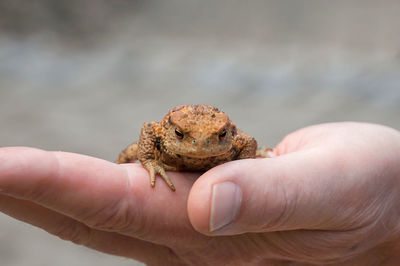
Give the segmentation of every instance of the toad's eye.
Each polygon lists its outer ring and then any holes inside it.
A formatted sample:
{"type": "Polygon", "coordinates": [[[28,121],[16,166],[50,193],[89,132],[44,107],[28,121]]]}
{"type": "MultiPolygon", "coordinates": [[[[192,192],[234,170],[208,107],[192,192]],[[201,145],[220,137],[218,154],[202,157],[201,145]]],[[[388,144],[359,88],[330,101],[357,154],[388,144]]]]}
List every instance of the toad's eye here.
{"type": "Polygon", "coordinates": [[[226,136],[226,130],[223,130],[218,136],[220,141],[224,140],[224,139],[226,136]]]}
{"type": "Polygon", "coordinates": [[[181,130],[177,129],[175,129],[175,133],[178,139],[183,139],[184,135],[184,134],[181,130]]]}

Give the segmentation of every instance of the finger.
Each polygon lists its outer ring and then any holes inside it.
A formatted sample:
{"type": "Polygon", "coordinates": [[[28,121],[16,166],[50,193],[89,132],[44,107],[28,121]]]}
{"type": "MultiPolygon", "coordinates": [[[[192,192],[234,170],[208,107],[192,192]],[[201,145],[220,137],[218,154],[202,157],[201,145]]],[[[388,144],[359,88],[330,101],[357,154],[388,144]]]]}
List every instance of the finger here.
{"type": "MultiPolygon", "coordinates": [[[[302,265],[382,265],[382,261],[398,253],[397,242],[388,241],[388,236],[392,236],[392,232],[384,232],[382,235],[377,232],[368,232],[363,229],[349,231],[297,230],[265,233],[263,234],[257,234],[259,238],[258,241],[263,241],[258,245],[263,249],[259,252],[269,259],[272,258],[272,263],[279,259],[285,261],[302,262],[302,265]]],[[[245,234],[236,237],[245,235],[245,234]]]]}
{"type": "Polygon", "coordinates": [[[119,205],[119,200],[131,190],[133,185],[128,178],[126,170],[119,166],[99,159],[95,159],[87,156],[58,152],[54,153],[30,148],[6,148],[0,150],[0,188],[3,194],[23,199],[31,200],[46,207],[70,216],[79,220],[83,220],[108,207],[119,205]]]}
{"type": "Polygon", "coordinates": [[[348,178],[337,164],[342,159],[330,154],[325,154],[317,150],[311,149],[280,156],[275,158],[241,160],[228,163],[212,169],[199,178],[192,188],[188,201],[188,212],[192,224],[198,231],[209,235],[218,234],[222,235],[239,234],[247,232],[266,232],[301,229],[336,230],[348,230],[361,225],[356,223],[363,212],[369,212],[368,217],[379,217],[378,198],[383,194],[385,183],[379,187],[373,183],[375,199],[367,196],[371,187],[367,180],[361,180],[357,178],[348,178]],[[361,196],[348,197],[349,194],[361,196]]]}
{"type": "Polygon", "coordinates": [[[72,241],[73,243],[86,246],[102,252],[120,256],[128,257],[148,263],[150,258],[155,258],[151,254],[156,253],[159,259],[168,257],[170,252],[167,248],[137,239],[111,232],[106,232],[93,229],[81,223],[66,216],[43,207],[26,200],[16,199],[8,196],[0,195],[0,211],[12,217],[35,226],[43,229],[49,233],[57,236],[64,240],[72,241]]]}
{"type": "Polygon", "coordinates": [[[179,187],[176,193],[172,193],[167,185],[161,181],[153,190],[149,184],[149,174],[141,165],[133,164],[119,165],[92,157],[70,153],[56,152],[47,152],[42,150],[27,148],[2,148],[0,152],[0,187],[1,193],[9,195],[13,197],[30,200],[40,205],[63,214],[94,228],[110,231],[115,231],[148,240],[155,241],[163,241],[169,237],[168,232],[175,231],[185,235],[194,232],[189,223],[186,210],[186,199],[191,185],[197,175],[185,175],[178,173],[171,173],[171,178],[175,178],[174,182],[179,187]]]}

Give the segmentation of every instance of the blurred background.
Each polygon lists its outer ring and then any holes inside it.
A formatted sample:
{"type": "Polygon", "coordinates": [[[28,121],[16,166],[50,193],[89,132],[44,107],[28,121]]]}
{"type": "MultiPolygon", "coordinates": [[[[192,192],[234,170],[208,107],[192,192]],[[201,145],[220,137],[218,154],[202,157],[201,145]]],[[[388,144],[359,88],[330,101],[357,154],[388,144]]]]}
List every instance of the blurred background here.
{"type": "MultiPolygon", "coordinates": [[[[310,0],[292,1],[172,0],[168,1],[142,0],[131,1],[49,0],[0,0],[0,146],[29,146],[52,150],[60,150],[85,154],[113,161],[122,148],[137,139],[142,122],[153,120],[158,121],[173,107],[180,104],[208,104],[216,106],[226,112],[238,127],[255,136],[259,143],[274,146],[287,134],[299,128],[318,123],[353,120],[384,124],[400,130],[400,4],[398,0],[332,1],[310,0]]],[[[0,264],[8,266],[32,266],[141,265],[130,260],[106,255],[63,241],[40,230],[0,214],[0,264]]]]}

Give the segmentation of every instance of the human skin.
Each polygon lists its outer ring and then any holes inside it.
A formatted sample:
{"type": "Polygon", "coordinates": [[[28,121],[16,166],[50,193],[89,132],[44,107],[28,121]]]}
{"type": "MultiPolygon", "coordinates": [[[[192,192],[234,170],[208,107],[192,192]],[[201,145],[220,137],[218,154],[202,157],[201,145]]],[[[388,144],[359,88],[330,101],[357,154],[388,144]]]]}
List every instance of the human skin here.
{"type": "Polygon", "coordinates": [[[136,259],[151,265],[306,265],[310,264],[355,265],[400,265],[400,133],[393,129],[378,125],[357,123],[334,123],[318,125],[302,129],[287,136],[275,149],[276,157],[263,159],[248,159],[230,162],[216,167],[203,174],[168,172],[177,189],[174,194],[160,178],[154,189],[149,186],[148,173],[140,164],[126,164],[120,165],[88,156],[62,152],[51,152],[25,147],[0,148],[0,210],[15,218],[41,228],[63,239],[107,253],[136,259]]]}

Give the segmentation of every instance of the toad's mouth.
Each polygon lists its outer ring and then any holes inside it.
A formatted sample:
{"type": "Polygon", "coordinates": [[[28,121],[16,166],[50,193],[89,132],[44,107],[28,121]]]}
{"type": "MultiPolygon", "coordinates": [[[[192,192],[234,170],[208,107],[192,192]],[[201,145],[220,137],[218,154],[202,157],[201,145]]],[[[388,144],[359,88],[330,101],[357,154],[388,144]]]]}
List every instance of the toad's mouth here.
{"type": "Polygon", "coordinates": [[[200,151],[192,152],[175,152],[175,154],[182,156],[199,159],[203,159],[212,157],[216,157],[221,156],[227,153],[229,151],[227,151],[223,150],[225,151],[213,152],[198,152],[200,151]]]}
{"type": "Polygon", "coordinates": [[[225,153],[213,154],[198,154],[184,153],[186,154],[181,154],[179,155],[184,156],[192,158],[203,159],[213,157],[217,157],[222,155],[225,153]]]}
{"type": "Polygon", "coordinates": [[[202,146],[194,147],[172,147],[164,146],[164,150],[168,153],[172,155],[174,154],[178,156],[179,157],[187,157],[199,159],[203,159],[208,158],[222,156],[227,155],[229,152],[230,154],[231,146],[218,147],[214,146],[206,147],[202,146]]]}

